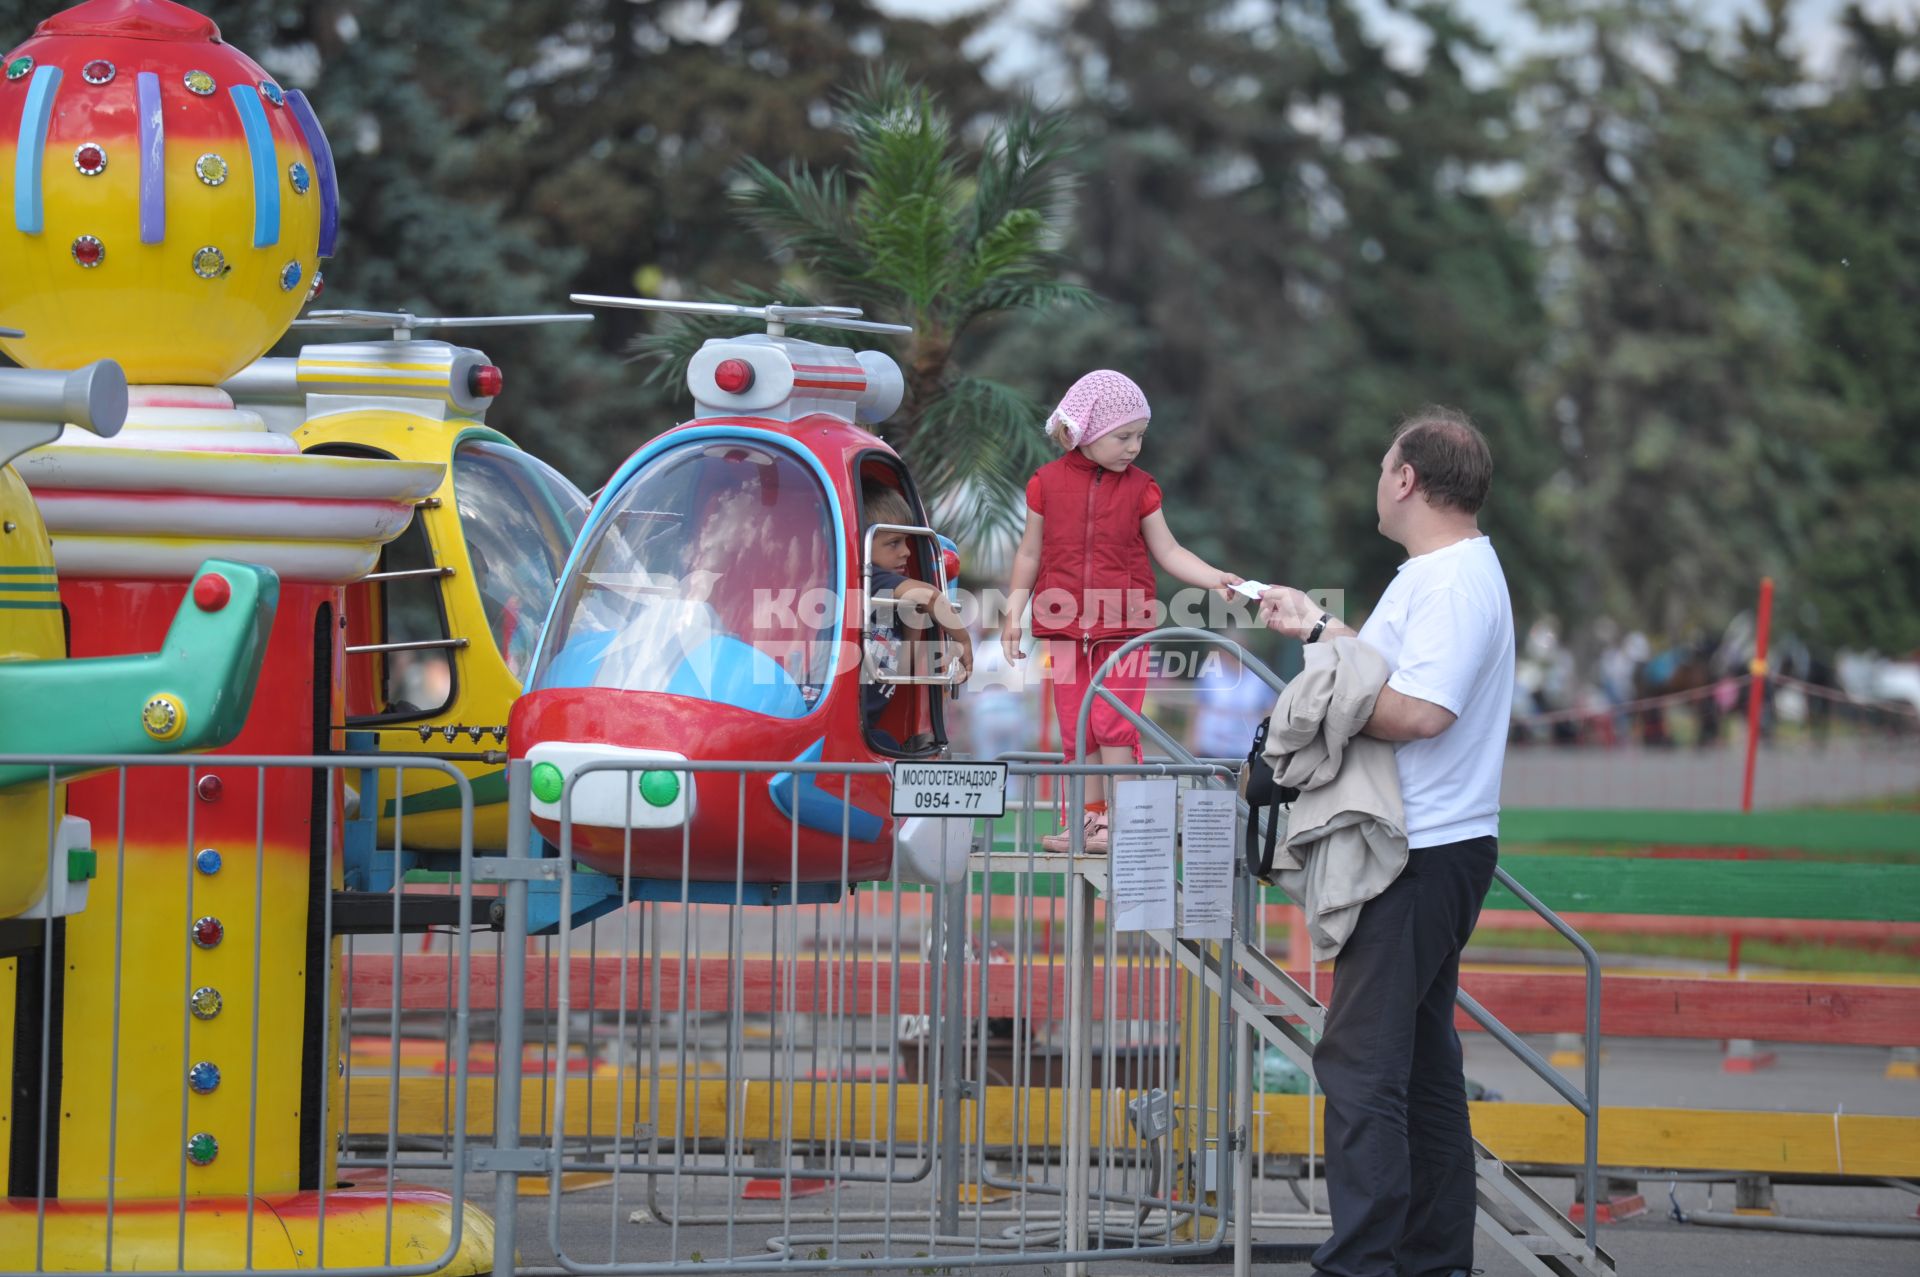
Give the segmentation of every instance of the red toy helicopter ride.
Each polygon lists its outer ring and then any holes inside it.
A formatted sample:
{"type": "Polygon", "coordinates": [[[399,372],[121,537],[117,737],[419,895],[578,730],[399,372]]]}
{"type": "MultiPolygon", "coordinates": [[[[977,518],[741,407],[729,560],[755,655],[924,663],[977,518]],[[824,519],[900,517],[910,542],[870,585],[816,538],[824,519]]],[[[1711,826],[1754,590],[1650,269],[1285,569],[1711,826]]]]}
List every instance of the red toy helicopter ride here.
{"type": "Polygon", "coordinates": [[[823,345],[785,335],[789,323],[895,334],[912,330],[863,320],[850,308],[727,305],[576,295],[575,303],[764,319],[767,333],[708,340],[687,367],[696,416],[646,443],[622,465],[599,495],[566,564],[527,684],[510,717],[510,753],[532,762],[533,826],[560,846],[561,800],[567,778],[583,764],[607,759],[650,768],[585,772],[572,787],[571,853],[588,866],[621,876],[733,883],[834,883],[887,878],[894,870],[897,835],[915,845],[920,831],[895,828],[886,775],[836,775],[673,771],[673,764],[709,760],[866,763],[939,757],[946,745],[941,699],[959,671],[864,676],[902,684],[874,723],[862,714],[862,682],[874,532],[907,531],[917,556],[908,574],[946,588],[958,560],[930,528],[910,474],[895,451],[861,425],[881,423],[899,406],[905,388],[899,367],[885,354],[823,345]],[[918,525],[867,524],[861,495],[874,484],[903,495],[918,525]]]}

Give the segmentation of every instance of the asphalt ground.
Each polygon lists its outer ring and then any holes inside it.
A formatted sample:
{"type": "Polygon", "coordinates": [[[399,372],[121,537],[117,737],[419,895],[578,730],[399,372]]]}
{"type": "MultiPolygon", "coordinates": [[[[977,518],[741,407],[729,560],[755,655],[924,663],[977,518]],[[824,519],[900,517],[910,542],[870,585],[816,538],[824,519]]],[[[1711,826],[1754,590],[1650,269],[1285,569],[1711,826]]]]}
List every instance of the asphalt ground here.
{"type": "MultiPolygon", "coordinates": [[[[556,1211],[546,1193],[522,1199],[516,1217],[521,1268],[555,1267],[554,1237],[569,1264],[726,1266],[728,1256],[776,1271],[794,1261],[834,1260],[838,1272],[1059,1274],[1062,1265],[1043,1254],[1051,1243],[1036,1236],[1033,1264],[1008,1263],[992,1247],[1021,1225],[1014,1202],[999,1204],[997,1218],[963,1221],[961,1233],[982,1243],[957,1249],[928,1245],[930,1192],[924,1185],[901,1185],[887,1200],[872,1186],[849,1187],[792,1202],[742,1200],[740,1183],[708,1178],[676,1205],[666,1196],[649,1205],[645,1180],[623,1175],[619,1187],[589,1184],[560,1195],[556,1211]],[[791,1237],[782,1262],[766,1243],[791,1237]]],[[[1885,1077],[1888,1052],[1865,1047],[1775,1046],[1775,1066],[1755,1074],[1726,1075],[1716,1043],[1621,1041],[1603,1044],[1603,1096],[1610,1105],[1659,1105],[1738,1110],[1772,1110],[1920,1115],[1920,1082],[1885,1077]]],[[[1601,1243],[1624,1273],[1679,1277],[1891,1276],[1920,1274],[1920,1241],[1742,1231],[1682,1222],[1673,1213],[1732,1213],[1734,1185],[1647,1175],[1637,1179],[1648,1213],[1601,1229],[1601,1243]]],[[[1838,1225],[1861,1223],[1907,1225],[1920,1232],[1920,1194],[1890,1185],[1774,1184],[1777,1215],[1838,1225]]],[[[1468,1073],[1512,1101],[1549,1101],[1547,1086],[1493,1042],[1472,1034],[1466,1040],[1468,1073]]],[[[1311,1273],[1301,1255],[1325,1230],[1263,1226],[1256,1230],[1260,1272],[1311,1273]],[[1290,1247],[1293,1260],[1273,1251],[1290,1247]]],[[[1231,1272],[1231,1251],[1214,1259],[1176,1264],[1117,1258],[1097,1264],[1095,1273],[1231,1272]]],[[[1476,1265],[1488,1277],[1517,1277],[1527,1271],[1482,1233],[1476,1240],[1476,1265]]],[[[1267,1216],[1298,1215],[1303,1209],[1285,1186],[1273,1180],[1256,1186],[1256,1209],[1267,1216]]],[[[1529,1177],[1548,1201],[1563,1208],[1573,1200],[1572,1177],[1557,1174],[1529,1177]]],[[[1026,1225],[1043,1230],[1042,1205],[1030,1203],[1026,1225]]],[[[1314,1186],[1313,1203],[1324,1212],[1325,1192],[1314,1186]]],[[[468,1190],[479,1201],[487,1180],[479,1179],[468,1190]]],[[[1534,1039],[1543,1054],[1555,1044],[1534,1039]]]]}
{"type": "MultiPolygon", "coordinates": [[[[962,1251],[927,1246],[925,1214],[898,1213],[892,1241],[878,1241],[881,1224],[845,1218],[855,1212],[829,1196],[796,1201],[790,1231],[781,1221],[735,1224],[731,1240],[724,1226],[631,1222],[642,1189],[629,1182],[616,1213],[610,1188],[563,1194],[557,1214],[559,1244],[571,1263],[585,1266],[659,1264],[677,1258],[691,1270],[722,1264],[726,1255],[755,1256],[756,1269],[781,1267],[763,1243],[780,1234],[801,1239],[788,1254],[803,1260],[838,1256],[838,1271],[869,1272],[1032,1274],[1058,1277],[1063,1265],[1039,1255],[1033,1264],[956,1264],[962,1251]],[[840,1217],[838,1247],[833,1246],[836,1215],[840,1217]]],[[[1671,1218],[1667,1184],[1645,1183],[1649,1214],[1601,1229],[1600,1244],[1614,1257],[1620,1273],[1662,1277],[1785,1277],[1808,1273],[1829,1277],[1907,1277],[1920,1272],[1920,1242],[1738,1231],[1677,1222],[1671,1218]]],[[[1781,1214],[1834,1222],[1910,1222],[1918,1198],[1899,1189],[1781,1185],[1774,1191],[1781,1214]]],[[[548,1197],[523,1199],[518,1218],[521,1269],[555,1265],[548,1197]]],[[[1177,1264],[1118,1259],[1097,1264],[1094,1273],[1231,1273],[1230,1246],[1216,1260],[1177,1264]]],[[[1673,1188],[1682,1211],[1730,1210],[1731,1186],[1684,1183],[1673,1188]]],[[[1476,1238],[1476,1269],[1489,1277],[1521,1277],[1527,1271],[1483,1234],[1476,1238]]],[[[1264,1251],[1271,1244],[1311,1245],[1324,1235],[1320,1230],[1265,1228],[1255,1234],[1264,1251]]],[[[1307,1274],[1313,1270],[1304,1260],[1282,1261],[1261,1253],[1256,1271],[1307,1274]]],[[[1534,1181],[1553,1201],[1565,1201],[1571,1194],[1570,1180],[1545,1178],[1534,1181]]],[[[1010,1223],[998,1219],[982,1225],[982,1237],[993,1239],[1010,1223]]],[[[739,1210],[767,1211],[767,1203],[740,1204],[739,1210]]]]}

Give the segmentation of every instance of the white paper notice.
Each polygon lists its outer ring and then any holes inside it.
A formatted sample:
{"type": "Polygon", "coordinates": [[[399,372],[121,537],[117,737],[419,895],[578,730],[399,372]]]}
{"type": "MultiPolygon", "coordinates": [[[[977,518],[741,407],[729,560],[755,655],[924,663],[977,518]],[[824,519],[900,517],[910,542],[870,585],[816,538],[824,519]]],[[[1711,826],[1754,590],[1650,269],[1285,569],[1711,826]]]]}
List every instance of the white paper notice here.
{"type": "Polygon", "coordinates": [[[1177,782],[1171,779],[1117,780],[1111,802],[1110,857],[1112,925],[1117,931],[1170,930],[1175,926],[1175,882],[1177,782]]]}
{"type": "Polygon", "coordinates": [[[1234,840],[1236,795],[1222,790],[1190,790],[1181,803],[1182,878],[1180,900],[1179,935],[1188,939],[1227,939],[1231,934],[1231,914],[1234,868],[1234,840]]]}

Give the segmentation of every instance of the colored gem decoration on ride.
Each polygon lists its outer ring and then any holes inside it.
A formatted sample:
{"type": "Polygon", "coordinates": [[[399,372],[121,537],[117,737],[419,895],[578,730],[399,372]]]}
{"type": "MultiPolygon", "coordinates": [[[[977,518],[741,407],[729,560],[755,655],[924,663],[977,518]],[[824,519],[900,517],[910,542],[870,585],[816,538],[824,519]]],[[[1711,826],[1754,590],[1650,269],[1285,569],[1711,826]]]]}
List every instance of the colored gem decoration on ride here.
{"type": "Polygon", "coordinates": [[[291,291],[299,285],[302,277],[302,268],[296,260],[288,263],[283,267],[281,274],[281,287],[283,291],[291,291]]]}
{"type": "Polygon", "coordinates": [[[91,269],[99,266],[104,259],[105,253],[103,244],[98,238],[90,235],[82,235],[75,238],[71,246],[71,256],[83,268],[91,269]]]}
{"type": "Polygon", "coordinates": [[[218,1142],[212,1134],[205,1132],[197,1132],[187,1141],[186,1157],[195,1167],[205,1167],[214,1161],[218,1153],[218,1142]]]}
{"type": "Polygon", "coordinates": [[[638,783],[639,792],[645,801],[656,807],[670,806],[679,796],[681,785],[677,774],[669,771],[649,770],[641,773],[638,783]]]}
{"type": "Polygon", "coordinates": [[[11,81],[19,80],[29,74],[34,66],[34,59],[29,56],[22,56],[14,59],[7,64],[6,71],[7,79],[11,81]]]}
{"type": "Polygon", "coordinates": [[[211,986],[202,986],[194,990],[190,998],[190,1007],[194,1018],[205,1021],[210,1020],[219,1015],[223,1007],[223,1000],[219,991],[211,986]]]}
{"type": "Polygon", "coordinates": [[[221,1074],[218,1066],[210,1061],[202,1061],[194,1063],[189,1071],[188,1080],[190,1089],[196,1094],[204,1095],[210,1094],[218,1088],[221,1080],[221,1074]]]}
{"type": "Polygon", "coordinates": [[[209,915],[198,918],[192,926],[192,942],[201,949],[211,949],[217,947],[225,937],[224,924],[216,917],[209,915]]]}
{"type": "Polygon", "coordinates": [[[210,803],[218,800],[222,794],[224,786],[221,778],[217,775],[210,774],[200,778],[196,784],[196,791],[200,801],[210,803]]]}
{"type": "Polygon", "coordinates": [[[296,194],[305,195],[310,187],[311,179],[309,171],[305,165],[299,162],[294,162],[288,166],[289,184],[296,194]]]}
{"type": "Polygon", "coordinates": [[[206,848],[197,852],[195,862],[197,871],[204,876],[212,876],[219,873],[223,864],[222,854],[216,848],[206,848]]]}
{"type": "Polygon", "coordinates": [[[217,280],[227,275],[230,269],[226,261],[224,253],[218,248],[213,246],[205,246],[195,252],[192,261],[193,272],[204,280],[217,280]]]}
{"type": "Polygon", "coordinates": [[[179,698],[167,693],[159,693],[149,698],[143,708],[141,718],[143,728],[149,736],[158,741],[165,741],[177,738],[184,732],[187,724],[186,708],[179,698]]]}
{"type": "Polygon", "coordinates": [[[107,157],[104,147],[94,142],[86,142],[77,147],[74,153],[74,163],[77,170],[83,175],[91,177],[104,172],[107,166],[107,157]]]}
{"type": "Polygon", "coordinates": [[[543,761],[534,767],[531,774],[531,789],[535,796],[544,802],[555,803],[559,801],[564,789],[564,776],[556,765],[543,761]]]}
{"type": "Polygon", "coordinates": [[[195,582],[192,593],[193,602],[202,612],[216,612],[222,610],[232,599],[232,586],[219,572],[207,572],[195,582]]]}
{"type": "Polygon", "coordinates": [[[339,217],[338,193],[320,125],[301,96],[220,37],[213,21],[169,0],[92,0],[46,20],[7,60],[22,67],[5,136],[21,153],[2,165],[14,188],[1,197],[15,216],[0,225],[0,327],[26,333],[0,342],[16,363],[32,368],[73,368],[110,353],[134,385],[217,385],[260,356],[299,312],[306,282],[292,292],[280,288],[280,270],[289,257],[302,261],[304,277],[323,248],[322,232],[339,217]],[[112,244],[115,300],[140,304],[73,306],[50,295],[46,259],[86,232],[112,244]],[[112,192],[79,192],[55,175],[82,142],[95,143],[110,162],[100,179],[112,192]],[[183,267],[200,245],[221,245],[226,258],[220,290],[205,289],[183,267]],[[310,195],[296,200],[283,177],[295,161],[308,170],[310,195]],[[241,234],[258,246],[264,233],[274,255],[240,255],[241,234]],[[137,243],[162,248],[159,254],[130,252],[137,243]]]}

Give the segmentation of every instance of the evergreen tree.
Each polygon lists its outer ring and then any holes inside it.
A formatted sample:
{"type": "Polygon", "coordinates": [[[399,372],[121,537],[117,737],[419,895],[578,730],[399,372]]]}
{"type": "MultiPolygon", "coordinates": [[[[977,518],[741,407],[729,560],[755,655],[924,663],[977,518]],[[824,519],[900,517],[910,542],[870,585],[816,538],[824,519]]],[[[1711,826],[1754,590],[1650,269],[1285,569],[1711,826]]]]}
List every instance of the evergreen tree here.
{"type": "Polygon", "coordinates": [[[1495,489],[1482,523],[1494,538],[1522,614],[1571,606],[1564,585],[1569,558],[1557,539],[1538,535],[1538,501],[1553,469],[1541,424],[1525,394],[1525,374],[1547,341],[1534,251],[1503,201],[1522,156],[1512,125],[1513,95],[1505,84],[1474,85],[1467,63],[1489,61],[1495,52],[1482,34],[1448,5],[1416,4],[1403,11],[1405,39],[1418,36],[1426,51],[1418,67],[1398,66],[1347,5],[1326,6],[1321,44],[1329,51],[1292,100],[1317,100],[1331,107],[1314,159],[1339,205],[1343,231],[1328,244],[1335,266],[1342,341],[1302,396],[1317,407],[1329,475],[1330,518],[1355,585],[1368,593],[1383,588],[1404,552],[1378,535],[1371,476],[1394,423],[1425,403],[1442,403],[1466,410],[1487,434],[1495,461],[1495,489]]]}
{"type": "Polygon", "coordinates": [[[1803,70],[1786,44],[1785,5],[1774,0],[1764,18],[1746,27],[1743,75],[1764,89],[1765,146],[1797,259],[1786,281],[1801,315],[1807,373],[1816,392],[1835,398],[1843,408],[1813,443],[1824,475],[1794,593],[1780,598],[1786,620],[1828,646],[1874,647],[1894,654],[1920,650],[1920,454],[1920,336],[1912,318],[1920,294],[1920,30],[1851,9],[1841,17],[1845,43],[1831,80],[1809,93],[1803,70]]]}
{"type": "Polygon", "coordinates": [[[1525,536],[1539,453],[1518,392],[1523,367],[1543,337],[1529,250],[1479,182],[1481,170],[1515,157],[1505,95],[1468,87],[1461,60],[1483,47],[1477,35],[1438,5],[1408,11],[1432,36],[1423,68],[1397,69],[1348,4],[1250,5],[1214,0],[1159,0],[1141,5],[1082,7],[1055,39],[1073,69],[1090,137],[1087,169],[1101,176],[1084,207],[1075,257],[1116,311],[1037,340],[1010,336],[995,358],[1059,384],[1101,362],[1136,371],[1156,405],[1145,461],[1168,492],[1168,518],[1197,551],[1243,572],[1349,591],[1357,616],[1390,578],[1397,551],[1377,534],[1370,478],[1397,419],[1431,401],[1455,402],[1488,424],[1502,469],[1494,526],[1517,571],[1516,591],[1552,577],[1538,539],[1525,536]]]}
{"type": "Polygon", "coordinates": [[[1547,301],[1555,333],[1535,389],[1542,420],[1553,422],[1562,467],[1545,514],[1580,557],[1579,597],[1588,609],[1680,640],[1714,632],[1751,599],[1759,576],[1774,575],[1791,592],[1810,542],[1809,509],[1826,495],[1817,442],[1844,417],[1836,401],[1810,384],[1800,316],[1788,284],[1795,265],[1751,91],[1671,0],[1638,0],[1566,11],[1557,2],[1540,6],[1555,51],[1536,60],[1523,75],[1533,167],[1526,198],[1536,235],[1547,248],[1547,301]]]}
{"type": "MultiPolygon", "coordinates": [[[[845,172],[790,162],[783,172],[751,158],[740,170],[733,203],[775,255],[793,265],[794,280],[778,294],[753,293],[742,301],[809,299],[861,307],[867,318],[907,324],[914,330],[896,349],[906,382],[904,403],[882,430],[910,465],[948,535],[967,544],[1003,535],[1023,518],[1022,489],[1039,456],[1041,407],[1014,387],[963,370],[962,347],[972,325],[998,313],[1046,310],[1087,301],[1084,290],[1061,280],[1057,243],[1072,175],[1064,118],[1022,104],[993,126],[977,147],[967,147],[930,91],[889,70],[845,98],[839,118],[848,143],[845,172]]],[[[686,360],[706,337],[740,328],[737,321],[688,322],[642,345],[676,382],[686,360]]],[[[852,335],[827,329],[817,336],[839,345],[852,335]]]]}

